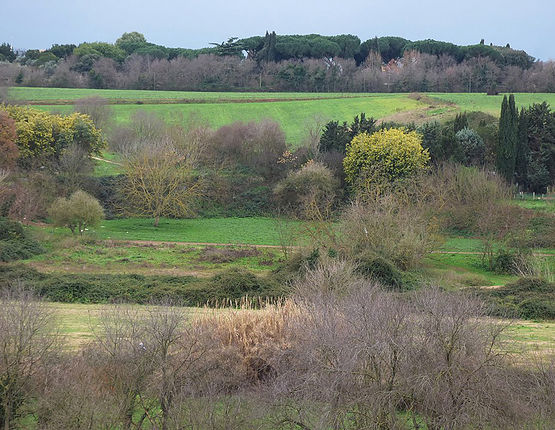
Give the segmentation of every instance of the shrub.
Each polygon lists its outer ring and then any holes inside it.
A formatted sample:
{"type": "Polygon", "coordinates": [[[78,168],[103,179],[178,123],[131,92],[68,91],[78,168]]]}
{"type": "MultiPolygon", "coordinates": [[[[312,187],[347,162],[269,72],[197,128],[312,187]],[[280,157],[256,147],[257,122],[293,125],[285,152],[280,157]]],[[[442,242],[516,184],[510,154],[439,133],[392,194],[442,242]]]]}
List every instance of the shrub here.
{"type": "Polygon", "coordinates": [[[509,313],[517,317],[529,319],[555,319],[555,283],[538,278],[520,278],[520,279],[503,287],[489,290],[483,294],[492,300],[495,306],[494,312],[501,315],[509,313]]]}
{"type": "Polygon", "coordinates": [[[338,239],[341,247],[345,254],[356,258],[360,253],[371,252],[390,261],[399,269],[406,270],[417,267],[423,259],[436,245],[435,227],[434,222],[420,207],[408,204],[392,195],[386,195],[372,204],[355,203],[346,210],[340,221],[338,239]]]}
{"type": "Polygon", "coordinates": [[[287,148],[284,133],[276,121],[264,120],[263,121],[246,123],[238,122],[222,127],[215,132],[209,141],[204,156],[204,164],[230,168],[239,166],[248,167],[267,180],[272,181],[280,178],[284,169],[278,161],[287,148]]]}
{"type": "Polygon", "coordinates": [[[58,198],[49,209],[49,214],[56,226],[69,228],[74,235],[77,231],[81,236],[88,227],[97,226],[104,216],[103,210],[98,201],[93,197],[87,193],[82,191],[77,191],[71,195],[69,199],[63,198],[58,198]]]}
{"type": "Polygon", "coordinates": [[[511,196],[510,189],[499,176],[478,168],[451,164],[442,164],[434,172],[423,179],[422,189],[427,191],[426,203],[435,211],[441,222],[444,229],[461,232],[484,234],[496,233],[498,237],[503,235],[517,223],[522,221],[522,214],[519,208],[505,203],[511,196]]]}
{"type": "Polygon", "coordinates": [[[24,230],[20,223],[4,218],[0,218],[0,262],[6,262],[29,258],[37,254],[44,252],[44,250],[38,242],[30,238],[24,230]]]}
{"type": "Polygon", "coordinates": [[[422,138],[416,131],[409,132],[402,129],[392,129],[377,131],[371,135],[364,133],[355,136],[347,148],[346,156],[343,163],[347,182],[353,185],[377,186],[406,178],[425,170],[430,158],[428,151],[422,148],[422,138]]]}
{"type": "Polygon", "coordinates": [[[375,280],[387,287],[391,287],[395,289],[401,289],[403,286],[403,279],[402,272],[396,268],[394,264],[388,260],[382,257],[377,255],[370,251],[367,251],[363,253],[356,259],[357,265],[356,271],[366,278],[375,280]]]}
{"type": "Polygon", "coordinates": [[[274,190],[274,195],[280,207],[284,208],[287,212],[292,213],[304,219],[327,218],[331,211],[335,202],[339,187],[339,182],[334,176],[331,170],[319,162],[310,161],[298,170],[290,173],[287,177],[277,184],[274,190]]]}
{"type": "Polygon", "coordinates": [[[484,142],[478,133],[471,129],[465,127],[456,133],[455,138],[460,151],[458,151],[461,156],[461,160],[466,166],[475,165],[483,165],[486,148],[484,142]]]}
{"type": "Polygon", "coordinates": [[[228,300],[238,300],[248,296],[253,302],[260,298],[282,298],[288,293],[287,288],[279,284],[274,279],[259,277],[248,271],[239,269],[231,269],[208,279],[200,279],[190,276],[183,277],[173,276],[147,276],[132,274],[104,274],[100,275],[82,274],[44,274],[23,265],[0,265],[0,289],[23,283],[33,289],[40,295],[51,301],[74,303],[98,303],[125,302],[145,304],[157,300],[167,299],[188,306],[218,305],[228,300]]]}

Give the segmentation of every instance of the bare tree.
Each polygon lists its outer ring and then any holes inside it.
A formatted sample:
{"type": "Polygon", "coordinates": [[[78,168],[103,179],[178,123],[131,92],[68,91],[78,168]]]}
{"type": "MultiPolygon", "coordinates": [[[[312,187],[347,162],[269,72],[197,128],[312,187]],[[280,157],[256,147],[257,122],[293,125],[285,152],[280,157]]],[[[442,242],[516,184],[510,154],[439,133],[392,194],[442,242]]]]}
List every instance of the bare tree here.
{"type": "Polygon", "coordinates": [[[125,211],[135,214],[154,217],[154,226],[158,227],[161,216],[185,217],[193,213],[193,200],[199,193],[199,183],[192,178],[191,170],[183,156],[178,153],[172,145],[165,143],[158,142],[145,147],[136,154],[127,158],[124,163],[126,177],[122,185],[121,191],[127,204],[125,211]]]}
{"type": "Polygon", "coordinates": [[[33,293],[20,285],[12,290],[5,290],[0,293],[0,355],[0,425],[6,430],[13,428],[14,422],[18,418],[23,407],[29,400],[32,392],[41,385],[41,374],[44,366],[56,351],[57,340],[53,330],[53,315],[51,311],[46,305],[39,301],[33,293]]]}
{"type": "Polygon", "coordinates": [[[109,126],[112,119],[113,114],[112,110],[109,106],[109,102],[107,99],[96,96],[92,96],[75,100],[74,105],[74,111],[77,112],[89,115],[97,128],[101,128],[103,129],[109,126]]]}

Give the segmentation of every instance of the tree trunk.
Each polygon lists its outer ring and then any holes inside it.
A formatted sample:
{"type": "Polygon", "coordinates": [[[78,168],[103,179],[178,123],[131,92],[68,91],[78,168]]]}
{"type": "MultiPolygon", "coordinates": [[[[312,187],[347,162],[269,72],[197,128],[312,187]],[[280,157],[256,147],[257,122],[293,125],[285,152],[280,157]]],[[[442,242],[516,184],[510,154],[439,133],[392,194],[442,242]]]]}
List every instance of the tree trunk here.
{"type": "Polygon", "coordinates": [[[158,227],[160,218],[160,216],[159,215],[155,216],[155,218],[154,227],[158,227]]]}

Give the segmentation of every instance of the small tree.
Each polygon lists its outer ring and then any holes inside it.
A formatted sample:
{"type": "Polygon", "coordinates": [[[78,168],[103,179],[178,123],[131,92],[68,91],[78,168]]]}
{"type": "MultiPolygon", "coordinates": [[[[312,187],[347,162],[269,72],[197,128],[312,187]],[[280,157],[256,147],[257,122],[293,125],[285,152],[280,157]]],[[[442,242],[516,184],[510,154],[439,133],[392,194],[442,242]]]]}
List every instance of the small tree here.
{"type": "Polygon", "coordinates": [[[473,165],[480,165],[484,163],[485,152],[486,148],[483,140],[477,132],[471,129],[465,127],[457,132],[455,136],[460,155],[464,164],[468,166],[473,165]]]}
{"type": "Polygon", "coordinates": [[[408,132],[403,129],[392,128],[376,132],[371,135],[364,133],[355,136],[347,148],[347,153],[343,163],[347,182],[355,186],[374,185],[378,186],[406,178],[426,169],[430,157],[428,151],[422,148],[422,137],[415,131],[408,132]]]}
{"type": "Polygon", "coordinates": [[[49,209],[49,214],[53,221],[54,225],[62,227],[68,227],[74,235],[77,231],[81,236],[88,226],[96,226],[104,216],[103,210],[99,202],[94,197],[83,191],[76,191],[71,195],[69,199],[63,198],[57,198],[49,209]]]}
{"type": "Polygon", "coordinates": [[[192,214],[191,200],[198,194],[198,183],[193,180],[189,166],[184,158],[169,144],[153,144],[146,147],[141,151],[127,159],[124,164],[126,177],[122,185],[121,192],[127,204],[125,210],[131,214],[146,215],[154,218],[154,226],[158,227],[160,217],[165,216],[183,217],[192,214]]]}

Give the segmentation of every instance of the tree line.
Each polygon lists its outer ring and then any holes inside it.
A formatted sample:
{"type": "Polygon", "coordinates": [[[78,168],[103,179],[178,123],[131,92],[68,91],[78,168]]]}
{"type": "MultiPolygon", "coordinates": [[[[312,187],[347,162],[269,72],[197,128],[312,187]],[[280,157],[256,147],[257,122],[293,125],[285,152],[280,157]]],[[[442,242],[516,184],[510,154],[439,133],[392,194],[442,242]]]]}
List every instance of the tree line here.
{"type": "Polygon", "coordinates": [[[525,52],[507,46],[495,46],[482,43],[466,46],[432,40],[412,41],[398,37],[376,37],[363,42],[355,35],[324,36],[318,35],[278,35],[274,32],[243,39],[233,38],[206,48],[199,49],[171,48],[151,43],[139,32],[123,34],[114,44],[102,42],[56,45],[45,51],[30,49],[18,57],[9,44],[0,45],[0,83],[7,85],[95,88],[170,90],[237,90],[330,92],[339,91],[368,92],[438,91],[447,92],[491,92],[504,91],[549,92],[555,90],[555,67],[552,62],[537,61],[525,52]]]}

